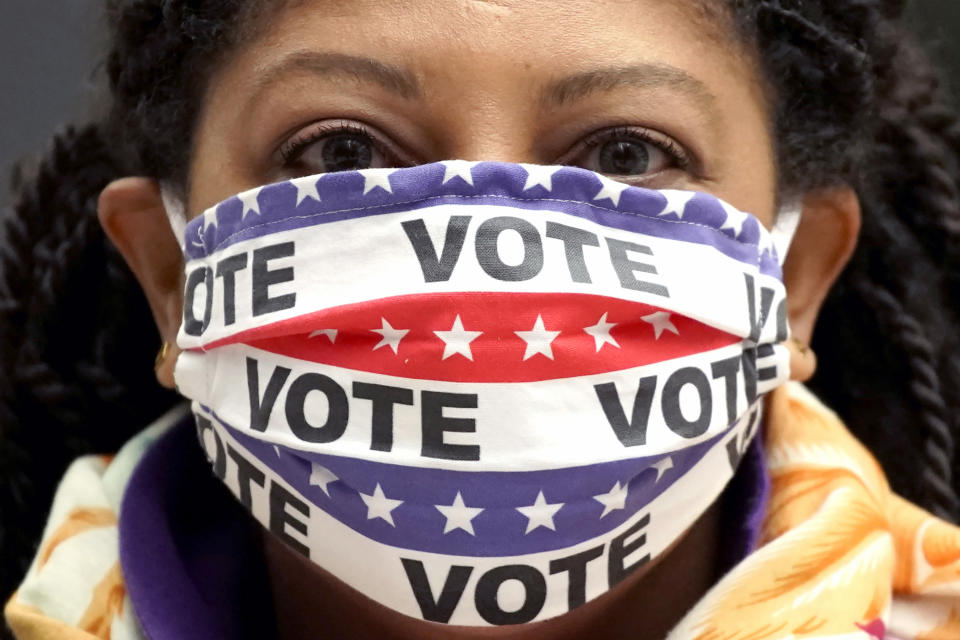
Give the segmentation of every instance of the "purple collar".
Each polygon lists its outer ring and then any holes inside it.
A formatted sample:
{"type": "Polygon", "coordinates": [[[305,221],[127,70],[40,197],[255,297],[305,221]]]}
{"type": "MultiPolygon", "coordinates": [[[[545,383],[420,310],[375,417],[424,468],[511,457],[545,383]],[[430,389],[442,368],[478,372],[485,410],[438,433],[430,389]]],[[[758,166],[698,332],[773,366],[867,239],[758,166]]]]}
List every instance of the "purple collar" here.
{"type": "MultiPolygon", "coordinates": [[[[193,416],[189,416],[161,436],[146,452],[132,474],[122,500],[118,525],[120,558],[127,589],[140,624],[149,640],[235,640],[272,637],[275,630],[273,606],[256,523],[213,473],[197,442],[193,416]]],[[[770,488],[760,437],[750,445],[733,480],[722,495],[726,557],[721,559],[727,571],[742,560],[755,548],[770,488]]]]}
{"type": "Polygon", "coordinates": [[[275,629],[272,600],[257,532],[258,525],[213,474],[198,445],[192,414],[161,436],[146,452],[132,474],[122,501],[118,523],[120,559],[129,597],[148,640],[204,640],[272,637],[275,629]]]}

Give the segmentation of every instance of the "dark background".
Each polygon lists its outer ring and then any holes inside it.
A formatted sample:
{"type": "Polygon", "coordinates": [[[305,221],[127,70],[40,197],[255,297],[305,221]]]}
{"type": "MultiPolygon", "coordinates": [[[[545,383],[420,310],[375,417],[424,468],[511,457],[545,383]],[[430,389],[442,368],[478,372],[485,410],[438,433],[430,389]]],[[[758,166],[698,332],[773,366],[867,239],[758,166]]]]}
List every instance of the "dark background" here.
{"type": "MultiPolygon", "coordinates": [[[[105,0],[0,0],[0,206],[9,203],[9,176],[14,163],[20,159],[40,152],[54,130],[68,122],[82,121],[95,110],[94,102],[105,42],[102,32],[102,7],[105,0]]],[[[920,31],[931,44],[935,57],[950,71],[949,79],[954,86],[960,85],[960,0],[913,0],[913,19],[920,31]]]]}

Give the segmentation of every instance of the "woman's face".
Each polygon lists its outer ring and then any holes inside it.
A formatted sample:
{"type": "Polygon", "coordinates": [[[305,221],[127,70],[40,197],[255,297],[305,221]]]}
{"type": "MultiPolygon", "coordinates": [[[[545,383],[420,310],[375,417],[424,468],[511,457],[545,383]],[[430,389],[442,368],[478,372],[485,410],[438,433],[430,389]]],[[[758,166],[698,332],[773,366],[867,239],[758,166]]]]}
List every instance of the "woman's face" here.
{"type": "MultiPolygon", "coordinates": [[[[209,81],[194,133],[186,208],[194,215],[241,191],[271,182],[333,170],[405,165],[453,159],[577,165],[641,186],[707,191],[756,216],[769,227],[775,218],[777,181],[768,92],[751,53],[739,42],[715,0],[394,0],[278,0],[279,7],[263,11],[254,37],[230,52],[209,81]]],[[[142,283],[165,341],[175,344],[182,308],[182,259],[163,214],[156,181],[142,178],[114,182],[101,195],[100,214],[106,229],[142,283]],[[153,210],[154,215],[130,216],[131,210],[153,210]]],[[[855,245],[860,215],[856,197],[848,188],[805,195],[803,219],[785,268],[791,328],[800,342],[809,343],[818,309],[855,245]]],[[[157,370],[163,383],[172,386],[172,356],[157,370]]],[[[806,361],[796,378],[812,374],[812,360],[806,361]]]]}
{"type": "Polygon", "coordinates": [[[190,171],[189,211],[197,212],[244,189],[295,176],[334,170],[427,163],[451,158],[577,165],[643,186],[709,191],[770,224],[774,213],[776,180],[767,102],[752,60],[732,38],[722,16],[712,16],[697,3],[656,0],[447,0],[293,2],[272,16],[258,38],[234,54],[212,79],[199,121],[190,171]]]}

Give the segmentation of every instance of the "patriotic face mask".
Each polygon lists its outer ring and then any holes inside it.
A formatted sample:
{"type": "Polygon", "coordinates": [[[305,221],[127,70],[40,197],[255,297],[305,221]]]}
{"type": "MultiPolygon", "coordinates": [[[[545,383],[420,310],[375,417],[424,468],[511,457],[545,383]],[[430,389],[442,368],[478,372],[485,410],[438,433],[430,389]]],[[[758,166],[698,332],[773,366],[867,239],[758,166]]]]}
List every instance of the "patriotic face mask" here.
{"type": "Polygon", "coordinates": [[[670,547],[714,501],[727,483],[760,424],[761,397],[788,378],[786,303],[774,240],[757,220],[704,193],[636,189],[579,168],[452,161],[397,170],[379,169],[300,178],[240,193],[184,225],[185,307],[175,379],[181,393],[192,399],[201,442],[217,474],[271,533],[368,597],[408,616],[457,625],[515,625],[555,617],[601,595],[670,547]]]}

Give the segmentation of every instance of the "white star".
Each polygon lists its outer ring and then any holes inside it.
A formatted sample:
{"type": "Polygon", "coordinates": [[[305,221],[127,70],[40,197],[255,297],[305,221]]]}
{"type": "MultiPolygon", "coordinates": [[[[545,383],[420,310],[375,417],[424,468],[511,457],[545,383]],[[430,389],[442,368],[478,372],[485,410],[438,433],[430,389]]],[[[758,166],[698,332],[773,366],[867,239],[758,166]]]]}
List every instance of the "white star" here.
{"type": "Polygon", "coordinates": [[[664,331],[669,331],[679,336],[679,331],[671,321],[671,315],[669,312],[661,311],[642,317],[642,320],[652,325],[655,332],[655,339],[659,340],[664,331]]]}
{"type": "Polygon", "coordinates": [[[628,491],[628,486],[622,486],[618,480],[608,493],[594,496],[594,499],[604,505],[604,509],[600,517],[601,519],[614,510],[624,509],[628,491]]]}
{"type": "Polygon", "coordinates": [[[666,197],[667,201],[664,209],[656,215],[662,217],[671,214],[675,214],[682,220],[685,212],[685,208],[688,202],[696,195],[694,192],[674,190],[661,190],[660,193],[666,197]]]}
{"type": "Polygon", "coordinates": [[[339,330],[333,329],[322,329],[311,332],[308,336],[308,338],[314,338],[320,336],[325,336],[330,340],[331,344],[336,342],[335,341],[339,330]]]}
{"type": "Polygon", "coordinates": [[[363,176],[365,181],[363,194],[365,195],[375,188],[380,187],[388,192],[392,193],[392,187],[389,180],[389,176],[397,170],[395,169],[368,169],[360,172],[363,176]]]}
{"type": "Polygon", "coordinates": [[[742,232],[744,224],[748,218],[747,214],[736,209],[725,203],[721,203],[722,206],[727,216],[725,223],[721,227],[721,229],[729,229],[733,231],[735,237],[740,235],[742,232]]]}
{"type": "Polygon", "coordinates": [[[244,219],[248,213],[255,213],[259,216],[261,213],[258,198],[261,189],[259,188],[258,188],[244,192],[238,196],[242,203],[242,214],[241,219],[244,219]]]}
{"type": "Polygon", "coordinates": [[[619,206],[619,202],[622,192],[629,188],[629,185],[609,179],[607,177],[598,175],[602,188],[593,199],[595,201],[605,199],[610,199],[614,206],[619,206]]]}
{"type": "Polygon", "coordinates": [[[368,510],[367,515],[367,519],[379,518],[384,520],[392,526],[396,526],[390,512],[404,502],[401,500],[390,499],[385,496],[379,483],[378,482],[372,495],[363,494],[362,492],[359,494],[366,505],[368,510]]]}
{"type": "Polygon", "coordinates": [[[565,505],[562,503],[548,504],[545,499],[543,491],[541,489],[533,505],[525,507],[517,507],[516,509],[528,519],[525,535],[542,526],[555,531],[556,529],[553,520],[553,516],[565,505]]]}
{"type": "Polygon", "coordinates": [[[218,227],[218,217],[216,208],[211,208],[204,213],[204,221],[203,230],[204,234],[210,227],[218,227]]]}
{"type": "Polygon", "coordinates": [[[191,239],[190,241],[191,245],[202,248],[205,247],[205,240],[204,233],[206,229],[203,225],[196,227],[198,240],[191,239]]]}
{"type": "Polygon", "coordinates": [[[542,354],[553,361],[553,356],[551,342],[562,332],[558,331],[546,331],[541,315],[539,314],[532,330],[528,331],[515,331],[515,333],[526,342],[526,348],[523,360],[525,361],[538,354],[542,354]]]}
{"type": "Polygon", "coordinates": [[[279,449],[277,445],[274,445],[273,448],[277,456],[277,457],[281,457],[281,454],[279,449]]]}
{"type": "Polygon", "coordinates": [[[319,179],[312,177],[307,178],[302,178],[291,181],[297,190],[297,196],[296,205],[299,206],[304,199],[311,198],[320,203],[320,197],[318,191],[318,185],[319,179]]]}
{"type": "Polygon", "coordinates": [[[480,163],[462,160],[451,160],[441,162],[446,167],[442,184],[445,184],[455,177],[459,177],[464,181],[472,186],[474,184],[471,171],[473,167],[480,163]]]}
{"type": "Polygon", "coordinates": [[[620,349],[620,344],[611,336],[610,331],[618,324],[606,322],[608,313],[605,312],[601,317],[596,325],[584,328],[585,332],[594,337],[596,349],[598,353],[605,344],[610,344],[620,349]]]}
{"type": "Polygon", "coordinates": [[[397,354],[400,341],[410,330],[398,329],[394,329],[385,318],[381,318],[382,322],[381,329],[370,330],[381,335],[382,339],[372,350],[376,350],[384,346],[388,346],[397,354]]]}
{"type": "Polygon", "coordinates": [[[552,191],[552,176],[561,168],[556,166],[546,166],[526,164],[519,165],[527,172],[528,176],[523,189],[525,191],[537,186],[541,186],[549,192],[552,191]]]}
{"type": "Polygon", "coordinates": [[[457,529],[462,529],[472,535],[476,535],[471,521],[485,509],[481,508],[472,508],[465,505],[460,492],[458,491],[452,505],[435,505],[435,508],[441,512],[446,519],[446,521],[443,533],[445,534],[457,529]]]}
{"type": "Polygon", "coordinates": [[[449,331],[433,331],[445,344],[444,352],[442,358],[444,360],[457,354],[462,355],[472,362],[473,360],[472,353],[469,344],[483,333],[480,331],[468,331],[464,329],[460,316],[457,314],[452,327],[449,331]]]}
{"type": "Polygon", "coordinates": [[[309,480],[310,486],[319,486],[324,493],[329,497],[328,485],[340,479],[335,474],[328,469],[314,462],[311,462],[312,471],[309,480]]]}
{"type": "Polygon", "coordinates": [[[657,470],[657,475],[655,483],[659,481],[664,473],[674,467],[674,463],[672,457],[668,457],[650,466],[657,470]]]}

